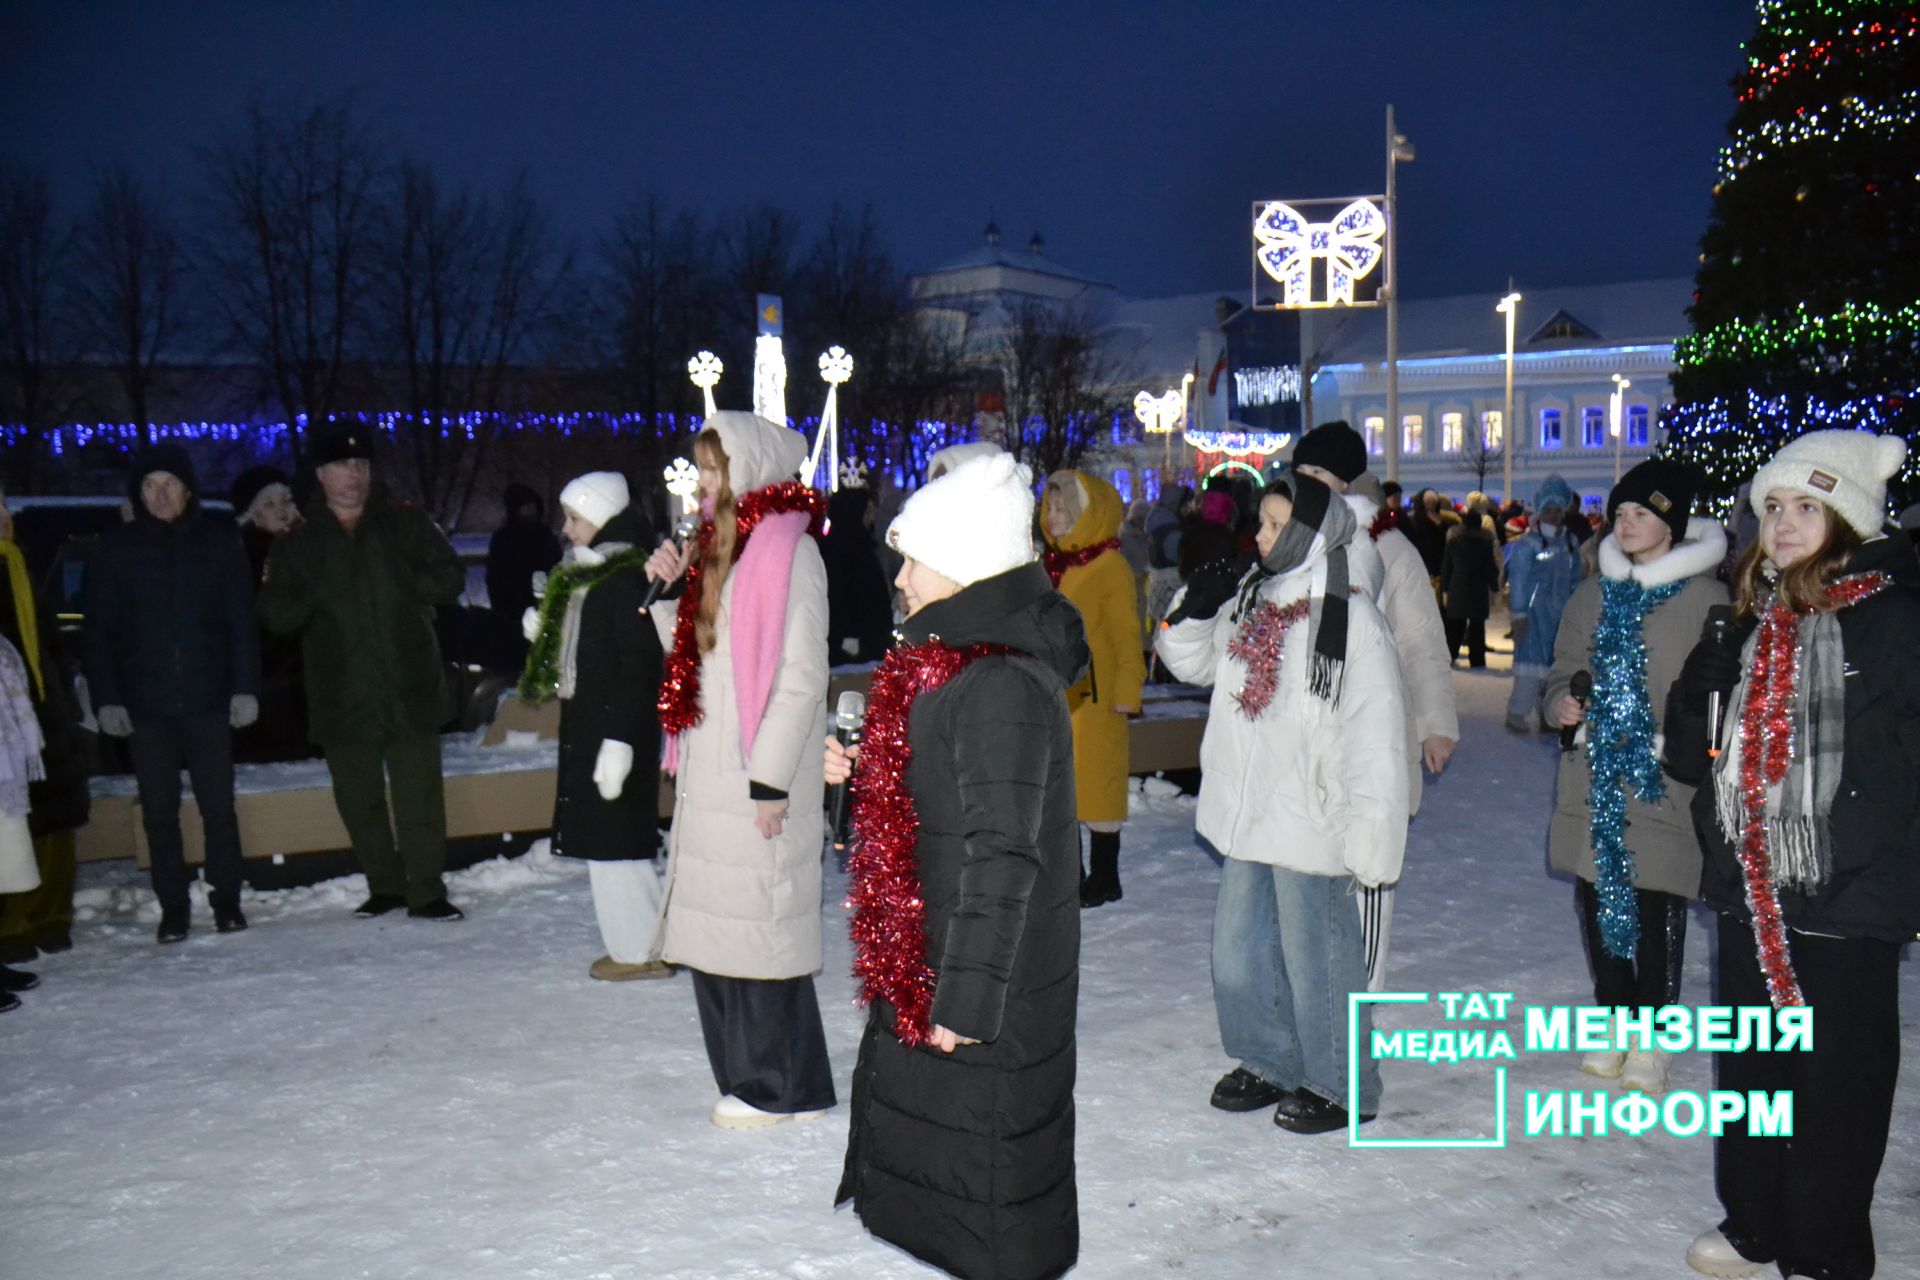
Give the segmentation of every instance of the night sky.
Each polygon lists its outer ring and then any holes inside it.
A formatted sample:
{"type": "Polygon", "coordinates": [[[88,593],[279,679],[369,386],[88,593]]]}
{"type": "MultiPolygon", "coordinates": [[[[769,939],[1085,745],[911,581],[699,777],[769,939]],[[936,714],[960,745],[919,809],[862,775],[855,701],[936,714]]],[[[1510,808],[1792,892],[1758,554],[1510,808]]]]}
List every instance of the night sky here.
{"type": "Polygon", "coordinates": [[[1509,275],[1533,287],[1691,274],[1752,6],[1749,0],[1397,0],[1393,2],[881,4],[419,0],[344,3],[9,0],[0,4],[0,156],[50,166],[62,201],[78,203],[97,164],[123,159],[181,201],[191,192],[195,149],[239,124],[247,100],[348,90],[402,152],[435,162],[448,177],[494,183],[525,167],[560,228],[584,244],[641,190],[717,211],[764,199],[816,218],[834,199],[874,205],[901,266],[921,270],[975,247],[991,211],[1014,244],[1043,231],[1051,256],[1139,296],[1247,286],[1246,221],[1253,198],[1347,196],[1381,189],[1384,105],[1392,100],[1419,159],[1401,170],[1404,295],[1502,290],[1509,275]]]}

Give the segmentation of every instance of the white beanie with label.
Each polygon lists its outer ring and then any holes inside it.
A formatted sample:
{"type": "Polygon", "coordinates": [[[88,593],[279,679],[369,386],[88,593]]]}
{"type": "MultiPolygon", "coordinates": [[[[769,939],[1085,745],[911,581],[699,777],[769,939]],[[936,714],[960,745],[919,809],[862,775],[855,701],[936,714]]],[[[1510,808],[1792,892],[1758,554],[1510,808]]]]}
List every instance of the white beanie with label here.
{"type": "Polygon", "coordinates": [[[1899,471],[1907,452],[1906,442],[1899,437],[1855,430],[1811,431],[1788,443],[1754,475],[1748,498],[1755,516],[1764,516],[1767,494],[1777,489],[1806,493],[1828,506],[1863,538],[1872,539],[1884,531],[1887,514],[1887,482],[1899,471]]]}
{"type": "Polygon", "coordinates": [[[604,528],[610,520],[629,506],[629,488],[624,475],[616,472],[593,472],[576,477],[562,489],[559,499],[561,504],[598,530],[604,528]]]}
{"type": "Polygon", "coordinates": [[[1031,531],[1034,512],[1031,470],[1005,453],[997,452],[965,461],[911,494],[887,532],[887,545],[964,587],[1036,560],[1031,531]]]}

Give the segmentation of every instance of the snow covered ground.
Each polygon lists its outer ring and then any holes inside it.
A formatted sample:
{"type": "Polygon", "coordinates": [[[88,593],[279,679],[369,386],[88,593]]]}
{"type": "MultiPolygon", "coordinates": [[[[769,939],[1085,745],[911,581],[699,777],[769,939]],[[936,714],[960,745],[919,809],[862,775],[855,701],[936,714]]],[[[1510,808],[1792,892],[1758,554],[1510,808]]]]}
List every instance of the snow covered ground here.
{"type": "MultiPolygon", "coordinates": [[[[772,1280],[881,1279],[929,1274],[830,1206],[843,1152],[846,1116],[754,1134],[720,1132],[705,1119],[713,1097],[687,980],[613,985],[586,979],[599,948],[583,869],[536,852],[452,876],[453,895],[471,914],[460,926],[349,918],[364,886],[358,877],[247,898],[251,932],[217,938],[201,903],[190,942],[162,949],[151,941],[157,910],[130,863],[83,867],[75,951],[37,962],[44,984],[0,1024],[0,1275],[38,1280],[150,1277],[772,1280]]],[[[1505,1150],[1353,1150],[1341,1134],[1306,1139],[1206,1105],[1222,1070],[1208,984],[1208,941],[1216,867],[1193,843],[1190,798],[1143,796],[1124,840],[1125,901],[1086,915],[1079,1048],[1080,1276],[1267,1280],[1271,1277],[1683,1277],[1686,1241],[1717,1219],[1706,1138],[1512,1139],[1505,1150]]],[[[1507,682],[1495,673],[1457,674],[1467,738],[1415,826],[1396,920],[1393,985],[1404,990],[1515,991],[1517,1004],[1579,1003],[1587,992],[1568,885],[1545,874],[1543,841],[1555,748],[1499,727],[1507,682]]],[[[1491,1085],[1486,1066],[1388,1063],[1384,1112],[1370,1138],[1486,1133],[1491,1085]]],[[[1883,1276],[1915,1275],[1920,1248],[1920,1041],[1909,1020],[1906,1073],[1875,1213],[1883,1276]]],[[[837,881],[830,881],[822,1001],[843,1100],[859,1032],[837,881]]],[[[1590,1087],[1568,1055],[1520,1055],[1512,1090],[1590,1087]]],[[[1686,998],[1707,1001],[1707,917],[1696,912],[1686,998]]],[[[1708,1088],[1709,1060],[1689,1055],[1675,1070],[1679,1088],[1708,1088]]],[[[1908,1014],[1920,1003],[1920,974],[1905,972],[1908,1014]]],[[[1394,1011],[1385,1025],[1441,1025],[1394,1011]]]]}

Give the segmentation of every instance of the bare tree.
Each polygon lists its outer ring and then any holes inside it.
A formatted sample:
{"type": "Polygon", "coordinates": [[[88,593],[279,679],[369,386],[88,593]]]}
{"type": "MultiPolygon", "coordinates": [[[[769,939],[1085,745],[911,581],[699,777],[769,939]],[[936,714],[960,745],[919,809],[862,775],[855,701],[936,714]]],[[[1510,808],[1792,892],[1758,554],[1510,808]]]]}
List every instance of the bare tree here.
{"type": "Polygon", "coordinates": [[[18,446],[6,451],[10,482],[20,488],[31,488],[42,435],[58,418],[56,382],[59,365],[69,355],[64,314],[57,285],[65,270],[69,242],[55,230],[47,178],[44,173],[11,167],[0,171],[0,358],[9,394],[0,404],[5,417],[20,426],[25,435],[18,446]]]}
{"type": "Polygon", "coordinates": [[[1462,434],[1461,445],[1456,461],[1459,468],[1474,478],[1474,488],[1485,492],[1488,476],[1501,468],[1504,456],[1504,444],[1488,442],[1484,418],[1469,421],[1462,434]]]}
{"type": "Polygon", "coordinates": [[[546,315],[569,264],[555,248],[545,220],[523,177],[512,182],[497,204],[468,190],[446,194],[430,166],[409,162],[399,168],[379,239],[376,285],[383,351],[404,371],[410,419],[396,445],[424,504],[443,522],[457,524],[484,469],[493,433],[480,431],[471,438],[456,425],[459,414],[502,410],[512,371],[530,356],[529,339],[546,315]]]}
{"type": "Polygon", "coordinates": [[[92,200],[76,224],[76,293],[90,347],[110,364],[122,389],[131,418],[147,443],[152,441],[151,395],[156,367],[178,327],[178,294],[184,265],[176,237],[165,216],[125,165],[115,165],[98,174],[92,200]]]}
{"type": "Polygon", "coordinates": [[[995,353],[1004,392],[1006,423],[1005,449],[1043,474],[1076,465],[1094,444],[1123,400],[1119,390],[1123,372],[1094,316],[1084,306],[1031,299],[1016,307],[995,353]]]}
{"type": "Polygon", "coordinates": [[[379,161],[351,104],[342,100],[279,113],[252,103],[244,130],[203,154],[212,195],[205,256],[235,341],[260,366],[291,422],[303,414],[315,425],[342,408],[346,370],[366,330],[361,298],[372,249],[379,161]]]}

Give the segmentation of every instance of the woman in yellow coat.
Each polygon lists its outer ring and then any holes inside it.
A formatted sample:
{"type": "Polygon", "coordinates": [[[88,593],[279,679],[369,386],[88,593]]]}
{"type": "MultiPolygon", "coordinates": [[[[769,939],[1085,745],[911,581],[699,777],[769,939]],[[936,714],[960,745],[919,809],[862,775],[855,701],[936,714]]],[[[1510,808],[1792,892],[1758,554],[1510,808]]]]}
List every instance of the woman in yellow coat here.
{"type": "Polygon", "coordinates": [[[1090,832],[1090,861],[1080,892],[1083,908],[1117,900],[1123,896],[1118,874],[1120,832],[1128,813],[1129,718],[1139,712],[1145,671],[1136,579],[1118,541],[1125,508],[1116,490],[1104,480],[1084,472],[1063,469],[1047,480],[1042,524],[1047,545],[1046,566],[1058,589],[1079,608],[1093,659],[1087,675],[1067,693],[1073,726],[1077,816],[1090,832]]]}

